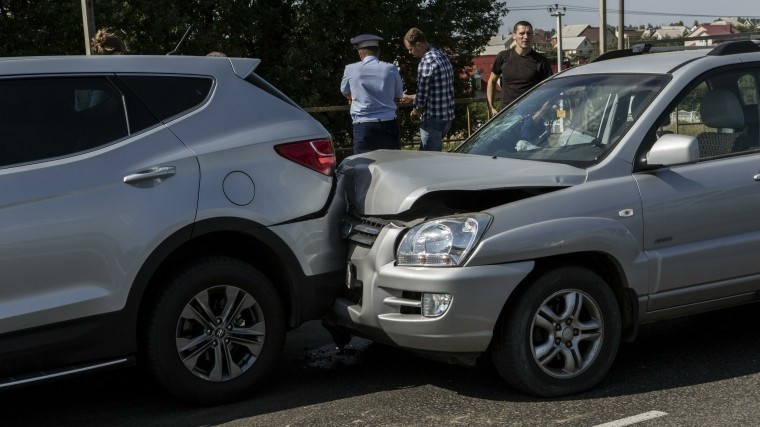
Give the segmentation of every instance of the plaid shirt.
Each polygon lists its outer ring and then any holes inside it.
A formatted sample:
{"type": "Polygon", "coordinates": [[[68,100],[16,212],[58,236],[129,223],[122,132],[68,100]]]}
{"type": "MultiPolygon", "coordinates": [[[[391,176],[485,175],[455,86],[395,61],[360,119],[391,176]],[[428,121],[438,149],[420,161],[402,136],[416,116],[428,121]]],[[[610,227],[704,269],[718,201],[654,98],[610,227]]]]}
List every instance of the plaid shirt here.
{"type": "Polygon", "coordinates": [[[445,54],[432,46],[422,57],[418,66],[417,91],[414,107],[422,111],[421,119],[429,118],[443,120],[454,120],[453,67],[445,54]]]}

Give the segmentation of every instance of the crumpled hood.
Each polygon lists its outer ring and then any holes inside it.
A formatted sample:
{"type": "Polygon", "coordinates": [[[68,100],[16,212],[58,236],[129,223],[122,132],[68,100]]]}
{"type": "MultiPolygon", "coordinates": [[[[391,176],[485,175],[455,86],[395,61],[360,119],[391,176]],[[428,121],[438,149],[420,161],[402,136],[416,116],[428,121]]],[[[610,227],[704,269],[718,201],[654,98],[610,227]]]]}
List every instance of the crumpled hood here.
{"type": "Polygon", "coordinates": [[[428,193],[445,190],[461,190],[470,191],[512,188],[563,187],[575,185],[586,181],[586,170],[563,164],[491,157],[479,155],[401,150],[378,150],[358,156],[349,157],[341,163],[337,172],[343,182],[342,187],[358,215],[395,215],[410,209],[417,199],[428,193]]]}

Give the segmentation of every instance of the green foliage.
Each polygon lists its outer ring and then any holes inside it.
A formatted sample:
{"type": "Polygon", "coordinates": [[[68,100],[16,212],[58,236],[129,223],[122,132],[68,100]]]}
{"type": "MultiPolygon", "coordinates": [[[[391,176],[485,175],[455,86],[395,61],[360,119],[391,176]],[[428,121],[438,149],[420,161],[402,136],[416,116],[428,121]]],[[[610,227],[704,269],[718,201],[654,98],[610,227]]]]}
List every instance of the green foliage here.
{"type": "Polygon", "coordinates": [[[78,53],[84,53],[85,44],[82,29],[81,2],[72,0],[63,1],[55,0],[0,0],[0,56],[60,55],[78,53]]]}
{"type": "MultiPolygon", "coordinates": [[[[499,29],[501,19],[507,13],[506,2],[491,0],[368,0],[361,2],[347,0],[94,0],[95,23],[98,28],[109,27],[122,33],[132,54],[164,54],[173,51],[190,25],[194,28],[178,50],[183,55],[204,55],[211,51],[220,51],[232,56],[262,58],[262,64],[256,71],[304,107],[345,105],[345,100],[338,89],[345,65],[358,61],[358,55],[348,41],[357,34],[374,33],[384,38],[381,48],[381,59],[398,64],[409,93],[415,93],[417,61],[406,52],[401,39],[410,27],[419,27],[434,46],[447,52],[457,75],[462,75],[478,52],[499,29]]],[[[81,2],[73,0],[0,0],[0,56],[84,54],[84,38],[82,31],[81,2]]],[[[347,114],[316,114],[331,132],[339,145],[350,144],[350,122],[347,114]]],[[[415,134],[417,124],[404,119],[401,134],[415,134]]],[[[463,77],[456,85],[456,97],[463,97],[468,82],[463,77]]],[[[460,114],[452,129],[461,129],[466,119],[460,114]]]]}

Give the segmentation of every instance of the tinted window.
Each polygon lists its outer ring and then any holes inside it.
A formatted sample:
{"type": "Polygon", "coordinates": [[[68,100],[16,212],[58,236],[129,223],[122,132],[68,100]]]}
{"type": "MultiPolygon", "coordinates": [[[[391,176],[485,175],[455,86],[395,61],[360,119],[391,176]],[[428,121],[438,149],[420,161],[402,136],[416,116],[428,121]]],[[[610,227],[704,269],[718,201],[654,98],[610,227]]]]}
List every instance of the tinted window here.
{"type": "Polygon", "coordinates": [[[122,76],[118,78],[142,100],[155,117],[163,122],[177,115],[200,105],[207,98],[213,82],[210,78],[204,77],[156,76],[122,76]]]}
{"type": "Polygon", "coordinates": [[[255,86],[263,90],[273,96],[295,107],[301,109],[298,105],[281,92],[274,87],[256,74],[252,73],[245,80],[255,86]]]}
{"type": "Polygon", "coordinates": [[[96,147],[127,136],[129,132],[122,95],[104,76],[83,78],[48,78],[0,80],[0,165],[4,165],[29,162],[66,155],[96,147]]]}

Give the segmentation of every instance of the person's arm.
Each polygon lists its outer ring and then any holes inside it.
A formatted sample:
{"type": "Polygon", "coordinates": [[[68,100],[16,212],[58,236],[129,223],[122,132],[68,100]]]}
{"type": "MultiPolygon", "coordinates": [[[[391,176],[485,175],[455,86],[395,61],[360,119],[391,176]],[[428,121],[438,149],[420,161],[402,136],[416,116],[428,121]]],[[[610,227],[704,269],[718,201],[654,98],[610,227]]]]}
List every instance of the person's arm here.
{"type": "Polygon", "coordinates": [[[489,78],[487,85],[486,96],[489,113],[492,116],[497,114],[498,112],[494,106],[494,95],[496,83],[499,77],[494,73],[492,72],[489,78]]]}
{"type": "MultiPolygon", "coordinates": [[[[544,61],[542,61],[541,77],[541,81],[552,76],[552,70],[551,65],[548,59],[544,59],[544,61]]],[[[560,71],[562,70],[558,70],[558,72],[560,71]]]]}
{"type": "Polygon", "coordinates": [[[394,101],[397,103],[404,103],[403,82],[398,69],[394,66],[392,66],[391,73],[394,83],[394,101]]]}
{"type": "Polygon", "coordinates": [[[420,116],[425,109],[430,90],[430,80],[434,71],[432,62],[426,61],[423,56],[418,69],[417,91],[413,103],[414,106],[410,115],[415,118],[420,116]]]}
{"type": "Polygon", "coordinates": [[[351,101],[351,95],[350,84],[349,69],[350,68],[346,67],[342,78],[340,88],[341,92],[347,99],[350,105],[351,101]]]}
{"type": "Polygon", "coordinates": [[[487,102],[490,115],[494,117],[498,112],[494,105],[494,98],[496,90],[495,90],[498,80],[502,73],[502,68],[505,56],[508,51],[503,51],[498,53],[491,68],[491,74],[488,81],[486,93],[487,102]]]}

